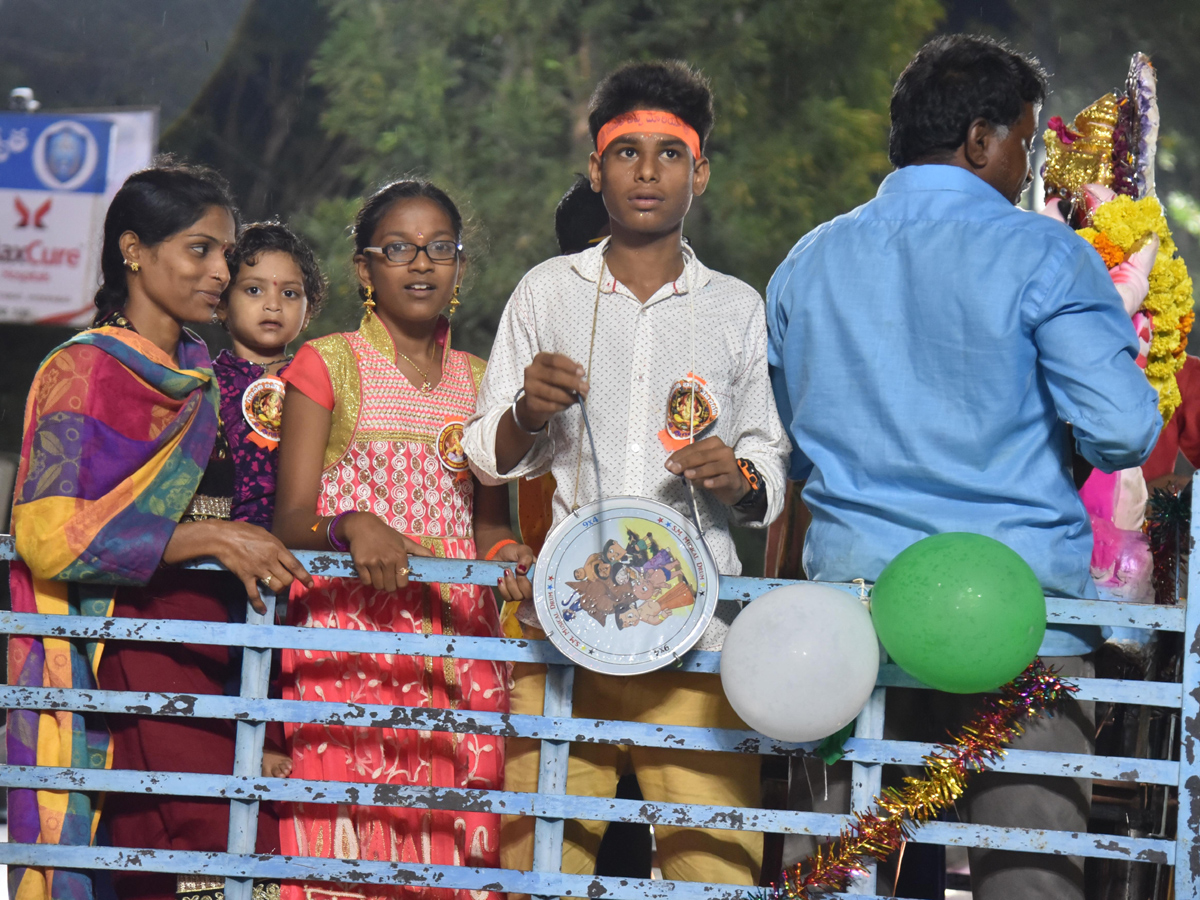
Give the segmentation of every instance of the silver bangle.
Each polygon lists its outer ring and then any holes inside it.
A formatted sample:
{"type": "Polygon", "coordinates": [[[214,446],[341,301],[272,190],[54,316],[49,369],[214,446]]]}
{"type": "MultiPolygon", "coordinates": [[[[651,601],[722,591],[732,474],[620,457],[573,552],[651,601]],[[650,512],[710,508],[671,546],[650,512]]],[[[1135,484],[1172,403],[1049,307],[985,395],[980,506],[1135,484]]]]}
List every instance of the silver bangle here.
{"type": "Polygon", "coordinates": [[[543,433],[546,429],[548,423],[544,423],[538,430],[529,430],[521,421],[517,412],[517,404],[527,391],[522,387],[517,392],[511,405],[511,412],[513,420],[519,430],[530,436],[535,436],[543,433]]]}

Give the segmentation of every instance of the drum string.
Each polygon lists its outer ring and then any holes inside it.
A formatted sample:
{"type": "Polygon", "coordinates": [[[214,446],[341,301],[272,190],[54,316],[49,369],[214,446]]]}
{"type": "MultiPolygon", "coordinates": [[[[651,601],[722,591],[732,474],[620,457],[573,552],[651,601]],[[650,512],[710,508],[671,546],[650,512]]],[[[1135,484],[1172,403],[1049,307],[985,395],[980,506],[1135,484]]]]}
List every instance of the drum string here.
{"type": "MultiPolygon", "coordinates": [[[[578,501],[583,451],[583,435],[586,430],[593,463],[596,486],[597,501],[602,498],[600,483],[600,468],[592,431],[586,410],[586,402],[583,396],[577,393],[576,398],[581,411],[581,426],[577,442],[579,447],[571,508],[573,513],[577,514],[579,507],[578,501]]],[[[597,282],[589,347],[586,377],[590,387],[601,290],[606,270],[606,257],[602,252],[601,267],[597,282]]]]}
{"type": "MultiPolygon", "coordinates": [[[[695,421],[696,381],[697,377],[695,371],[695,340],[696,332],[695,321],[694,298],[689,285],[690,353],[689,370],[690,386],[691,390],[689,416],[689,446],[693,445],[695,440],[695,421]]],[[[704,531],[700,518],[694,482],[685,478],[689,491],[692,515],[702,542],[704,531]]]]}
{"type": "MultiPolygon", "coordinates": [[[[576,474],[571,507],[573,513],[577,513],[579,508],[578,502],[580,478],[582,471],[583,437],[586,432],[593,465],[597,499],[602,499],[601,476],[598,456],[584,396],[577,394],[576,398],[581,414],[581,424],[578,443],[576,474]]],[[[694,295],[689,289],[689,332],[690,346],[689,375],[690,380],[689,427],[688,444],[693,445],[695,440],[696,380],[695,368],[696,350],[696,331],[694,295]]],[[[590,386],[598,319],[598,314],[603,282],[607,270],[606,257],[602,254],[600,271],[595,295],[586,376],[590,386]]],[[[699,533],[700,539],[704,541],[704,530],[701,520],[694,482],[684,477],[688,489],[691,515],[699,533]]]]}
{"type": "MultiPolygon", "coordinates": [[[[587,436],[594,467],[594,475],[596,482],[597,495],[598,499],[602,496],[600,489],[600,469],[593,435],[586,409],[586,403],[582,397],[578,397],[578,402],[580,409],[583,426],[587,436]]],[[[575,507],[576,512],[579,507],[575,507]]]]}

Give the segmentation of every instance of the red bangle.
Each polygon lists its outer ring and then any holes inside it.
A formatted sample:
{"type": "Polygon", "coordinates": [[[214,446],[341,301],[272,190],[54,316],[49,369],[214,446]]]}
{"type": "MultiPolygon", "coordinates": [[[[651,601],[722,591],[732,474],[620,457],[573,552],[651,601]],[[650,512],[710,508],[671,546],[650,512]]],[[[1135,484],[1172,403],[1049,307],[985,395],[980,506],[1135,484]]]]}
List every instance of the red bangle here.
{"type": "Polygon", "coordinates": [[[491,548],[484,557],[485,561],[493,561],[499,550],[508,545],[514,545],[518,543],[515,539],[502,539],[492,546],[491,548]]]}

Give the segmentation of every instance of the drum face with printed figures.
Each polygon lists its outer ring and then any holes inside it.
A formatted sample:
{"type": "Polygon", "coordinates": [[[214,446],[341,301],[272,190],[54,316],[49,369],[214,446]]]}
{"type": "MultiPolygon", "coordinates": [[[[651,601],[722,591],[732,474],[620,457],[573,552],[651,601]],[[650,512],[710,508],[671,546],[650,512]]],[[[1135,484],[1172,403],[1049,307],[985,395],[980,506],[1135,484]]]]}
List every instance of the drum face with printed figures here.
{"type": "Polygon", "coordinates": [[[534,603],[543,628],[556,647],[575,663],[602,673],[629,675],[645,673],[670,665],[697,642],[712,619],[718,596],[718,575],[712,557],[693,521],[658,501],[631,497],[614,497],[591,503],[564,519],[546,538],[534,575],[534,603]]]}

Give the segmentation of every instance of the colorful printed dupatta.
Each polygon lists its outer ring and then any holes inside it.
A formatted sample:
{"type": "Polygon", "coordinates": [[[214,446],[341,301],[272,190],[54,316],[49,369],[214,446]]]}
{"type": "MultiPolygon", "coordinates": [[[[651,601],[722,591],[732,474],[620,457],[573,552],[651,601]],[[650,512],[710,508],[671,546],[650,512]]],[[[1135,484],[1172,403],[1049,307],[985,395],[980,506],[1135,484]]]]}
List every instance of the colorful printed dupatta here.
{"type": "MultiPolygon", "coordinates": [[[[12,520],[20,562],[10,566],[13,611],[66,615],[108,615],[115,586],[146,584],[156,571],[170,537],[198,487],[218,431],[219,390],[207,348],[199,338],[185,330],[178,349],[179,368],[159,348],[129,328],[102,327],[79,334],[52,352],[37,370],[27,405],[12,520]]],[[[7,742],[8,764],[105,768],[112,766],[111,742],[101,717],[63,711],[9,710],[7,742]]],[[[93,841],[100,811],[90,793],[22,789],[8,794],[9,838],[14,842],[86,845],[93,841]]],[[[9,683],[18,686],[94,689],[103,642],[12,636],[9,642],[9,683]]],[[[9,896],[16,900],[91,900],[92,879],[84,872],[27,867],[9,867],[9,896]]]]}

